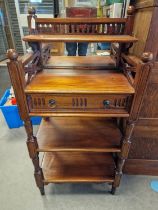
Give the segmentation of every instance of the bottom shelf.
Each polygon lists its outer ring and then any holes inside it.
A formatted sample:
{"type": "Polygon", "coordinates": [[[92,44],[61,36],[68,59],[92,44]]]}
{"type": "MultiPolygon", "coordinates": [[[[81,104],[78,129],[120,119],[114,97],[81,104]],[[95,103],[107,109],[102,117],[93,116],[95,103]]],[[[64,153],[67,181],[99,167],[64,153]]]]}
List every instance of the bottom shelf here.
{"type": "Polygon", "coordinates": [[[111,154],[103,153],[92,153],[70,152],[72,153],[64,152],[45,152],[44,155],[42,162],[42,167],[44,175],[44,182],[45,184],[50,183],[77,183],[92,182],[96,183],[105,182],[112,183],[114,180],[115,164],[114,162],[111,154]]]}

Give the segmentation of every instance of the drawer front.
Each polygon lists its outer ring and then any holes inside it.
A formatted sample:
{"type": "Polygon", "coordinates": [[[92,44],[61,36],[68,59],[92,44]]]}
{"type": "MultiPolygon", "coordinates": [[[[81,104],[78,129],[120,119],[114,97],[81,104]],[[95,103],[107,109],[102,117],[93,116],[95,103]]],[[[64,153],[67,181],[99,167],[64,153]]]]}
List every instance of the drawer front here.
{"type": "Polygon", "coordinates": [[[71,94],[29,94],[31,95],[27,95],[27,100],[30,113],[35,113],[39,112],[44,113],[49,112],[47,113],[54,112],[93,112],[91,111],[98,112],[117,112],[128,112],[130,108],[132,96],[128,95],[106,95],[104,94],[100,95],[90,94],[92,95],[84,94],[75,94],[77,95],[71,94]]]}

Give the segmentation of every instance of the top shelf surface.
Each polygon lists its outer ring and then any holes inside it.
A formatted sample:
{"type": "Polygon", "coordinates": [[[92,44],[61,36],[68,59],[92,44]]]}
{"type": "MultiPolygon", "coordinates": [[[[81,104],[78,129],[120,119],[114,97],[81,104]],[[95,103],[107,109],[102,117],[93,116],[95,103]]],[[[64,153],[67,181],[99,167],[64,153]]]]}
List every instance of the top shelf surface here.
{"type": "Polygon", "coordinates": [[[56,42],[60,41],[65,42],[84,42],[82,41],[89,42],[108,42],[125,43],[131,43],[138,41],[138,39],[134,37],[127,35],[71,35],[67,34],[63,35],[59,34],[55,35],[48,35],[44,34],[46,35],[28,35],[23,37],[23,41],[30,42],[56,42]]]}
{"type": "Polygon", "coordinates": [[[62,71],[64,70],[45,70],[37,74],[27,86],[26,85],[25,92],[28,93],[87,93],[92,94],[99,93],[106,94],[104,93],[110,94],[108,93],[121,94],[132,94],[134,93],[134,89],[130,84],[124,74],[116,71],[100,70],[68,70],[62,71]]]}

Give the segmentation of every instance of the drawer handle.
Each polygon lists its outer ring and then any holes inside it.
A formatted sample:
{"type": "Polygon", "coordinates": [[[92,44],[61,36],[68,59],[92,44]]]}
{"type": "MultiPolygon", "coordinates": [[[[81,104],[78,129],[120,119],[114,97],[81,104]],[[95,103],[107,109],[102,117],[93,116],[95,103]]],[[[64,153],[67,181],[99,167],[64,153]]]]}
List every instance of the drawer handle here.
{"type": "Polygon", "coordinates": [[[104,108],[110,108],[110,101],[108,100],[104,100],[103,102],[104,108]]]}
{"type": "Polygon", "coordinates": [[[56,101],[54,99],[50,99],[48,103],[51,108],[55,108],[56,104],[56,101]]]}

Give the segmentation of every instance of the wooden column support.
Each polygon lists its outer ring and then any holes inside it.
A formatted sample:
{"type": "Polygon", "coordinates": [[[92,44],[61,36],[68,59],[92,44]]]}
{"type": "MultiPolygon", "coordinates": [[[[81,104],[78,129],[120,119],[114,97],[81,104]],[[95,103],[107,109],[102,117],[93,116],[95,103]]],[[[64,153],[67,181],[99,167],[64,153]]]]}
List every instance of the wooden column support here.
{"type": "Polygon", "coordinates": [[[37,152],[38,148],[38,145],[36,137],[33,134],[33,129],[32,124],[30,120],[25,120],[24,123],[25,128],[27,135],[27,148],[28,146],[29,155],[32,160],[34,167],[34,175],[37,187],[40,189],[41,195],[42,195],[46,194],[44,192],[44,186],[43,179],[44,179],[42,170],[39,163],[39,153],[37,152]]]}
{"type": "Polygon", "coordinates": [[[133,29],[134,21],[135,7],[133,6],[129,6],[127,12],[127,21],[125,27],[125,34],[132,35],[133,29]]]}
{"type": "Polygon", "coordinates": [[[136,81],[137,79],[136,86],[135,85],[136,92],[133,101],[132,107],[131,109],[130,116],[126,123],[126,127],[123,139],[122,140],[122,147],[121,152],[118,158],[117,163],[115,175],[115,179],[112,188],[111,193],[114,194],[116,190],[116,187],[118,187],[120,183],[121,178],[124,165],[125,162],[128,157],[132,140],[132,135],[134,130],[135,124],[138,119],[140,110],[145,92],[149,79],[150,73],[152,68],[152,64],[151,62],[153,58],[153,54],[149,52],[144,52],[146,53],[143,53],[141,58],[142,62],[137,66],[136,73],[136,81]]]}
{"type": "Polygon", "coordinates": [[[20,113],[21,118],[24,122],[25,129],[27,134],[27,144],[30,157],[32,160],[34,167],[34,174],[36,183],[39,188],[42,195],[44,195],[44,190],[43,175],[42,170],[40,167],[39,162],[38,151],[37,153],[38,146],[36,137],[34,137],[32,123],[28,114],[27,102],[26,97],[24,92],[25,82],[25,74],[23,65],[21,60],[18,60],[18,54],[15,50],[11,49],[7,51],[7,55],[10,60],[11,61],[7,63],[10,76],[12,84],[14,89],[15,95],[20,113]]]}

